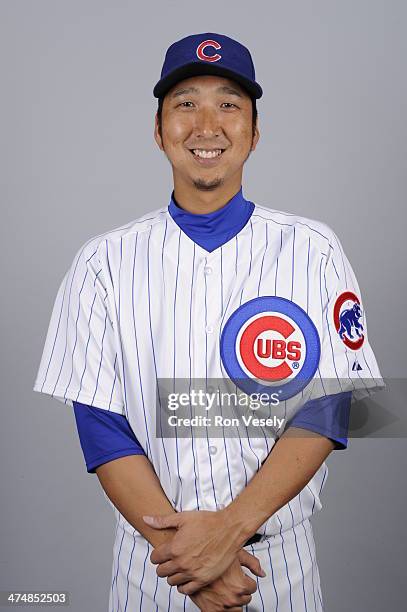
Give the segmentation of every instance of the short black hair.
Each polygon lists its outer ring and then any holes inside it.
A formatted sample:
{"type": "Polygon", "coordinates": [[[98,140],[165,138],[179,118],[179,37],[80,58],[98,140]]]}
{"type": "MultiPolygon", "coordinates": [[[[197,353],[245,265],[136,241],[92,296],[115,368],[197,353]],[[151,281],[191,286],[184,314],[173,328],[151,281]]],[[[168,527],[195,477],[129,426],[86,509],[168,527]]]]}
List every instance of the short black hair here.
{"type": "MultiPolygon", "coordinates": [[[[254,137],[257,117],[258,115],[256,102],[256,98],[250,96],[252,104],[252,121],[253,135],[254,137]]],[[[160,97],[162,98],[158,98],[158,106],[157,110],[158,124],[159,133],[161,134],[162,128],[162,110],[164,97],[160,97]]]]}

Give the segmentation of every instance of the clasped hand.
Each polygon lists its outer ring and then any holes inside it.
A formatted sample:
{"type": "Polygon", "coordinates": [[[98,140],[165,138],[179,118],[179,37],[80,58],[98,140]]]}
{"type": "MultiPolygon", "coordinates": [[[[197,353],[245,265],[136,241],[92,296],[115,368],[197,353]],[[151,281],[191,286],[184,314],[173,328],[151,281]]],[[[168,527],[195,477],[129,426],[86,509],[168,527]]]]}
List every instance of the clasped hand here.
{"type": "MultiPolygon", "coordinates": [[[[173,538],[154,549],[150,556],[151,562],[157,565],[157,575],[161,577],[167,577],[167,582],[172,586],[177,586],[178,591],[186,595],[192,595],[204,587],[211,584],[226,572],[232,565],[236,566],[236,559],[258,576],[265,576],[258,559],[239,546],[235,532],[228,522],[226,513],[222,511],[215,512],[207,511],[185,511],[163,517],[157,516],[152,517],[144,516],[144,521],[151,527],[158,529],[176,528],[176,532],[173,538]]],[[[247,594],[256,590],[256,583],[248,576],[242,572],[244,577],[247,594]]]]}

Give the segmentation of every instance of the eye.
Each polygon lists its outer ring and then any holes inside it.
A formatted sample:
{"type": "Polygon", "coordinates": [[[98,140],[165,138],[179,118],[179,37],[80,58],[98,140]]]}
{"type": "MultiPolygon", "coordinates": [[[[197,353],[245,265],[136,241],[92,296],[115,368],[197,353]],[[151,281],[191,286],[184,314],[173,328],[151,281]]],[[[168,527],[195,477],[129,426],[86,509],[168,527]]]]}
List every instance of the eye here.
{"type": "Polygon", "coordinates": [[[229,102],[224,102],[226,103],[222,103],[230,106],[228,107],[233,107],[238,108],[237,105],[234,104],[229,102]]]}
{"type": "Polygon", "coordinates": [[[177,106],[182,106],[188,104],[192,104],[192,102],[190,101],[185,101],[181,103],[177,106]]]}

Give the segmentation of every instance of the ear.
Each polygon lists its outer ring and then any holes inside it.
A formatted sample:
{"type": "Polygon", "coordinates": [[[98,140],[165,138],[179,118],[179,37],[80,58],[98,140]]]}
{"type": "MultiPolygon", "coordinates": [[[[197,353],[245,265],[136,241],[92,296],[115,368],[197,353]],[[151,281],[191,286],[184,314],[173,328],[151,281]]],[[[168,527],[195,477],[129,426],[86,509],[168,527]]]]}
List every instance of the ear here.
{"type": "Polygon", "coordinates": [[[155,115],[155,119],[154,136],[156,142],[159,147],[163,152],[164,150],[163,144],[162,142],[162,138],[159,131],[158,116],[157,112],[155,115]]]}
{"type": "Polygon", "coordinates": [[[254,151],[256,147],[260,137],[260,134],[258,124],[258,115],[256,118],[256,121],[254,133],[252,140],[251,151],[254,151]]]}

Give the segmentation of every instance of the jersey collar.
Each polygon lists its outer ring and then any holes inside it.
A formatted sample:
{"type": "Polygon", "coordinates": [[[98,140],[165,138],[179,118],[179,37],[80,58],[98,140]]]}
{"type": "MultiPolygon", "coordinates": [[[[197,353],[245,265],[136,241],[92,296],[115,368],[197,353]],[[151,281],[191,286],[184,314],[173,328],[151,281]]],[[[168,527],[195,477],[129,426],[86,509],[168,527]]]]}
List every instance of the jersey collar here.
{"type": "Polygon", "coordinates": [[[239,191],[221,208],[214,212],[203,214],[195,214],[185,210],[179,206],[174,197],[174,190],[172,192],[168,209],[169,213],[175,222],[190,239],[209,252],[214,250],[227,242],[239,233],[247,223],[255,207],[253,203],[245,199],[242,190],[241,186],[239,191]]]}

